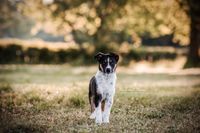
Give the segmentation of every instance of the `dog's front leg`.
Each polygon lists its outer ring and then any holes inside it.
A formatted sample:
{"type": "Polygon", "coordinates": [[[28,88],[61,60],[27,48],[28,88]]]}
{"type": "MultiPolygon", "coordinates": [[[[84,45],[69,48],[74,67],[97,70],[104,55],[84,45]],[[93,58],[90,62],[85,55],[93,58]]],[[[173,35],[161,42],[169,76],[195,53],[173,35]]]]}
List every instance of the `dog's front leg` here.
{"type": "Polygon", "coordinates": [[[110,97],[106,99],[105,104],[105,109],[104,110],[102,120],[103,118],[103,123],[109,123],[109,118],[111,109],[113,102],[113,96],[110,96],[110,97]]]}
{"type": "Polygon", "coordinates": [[[102,122],[102,113],[101,106],[101,102],[99,102],[98,106],[95,108],[96,116],[95,122],[98,124],[101,124],[102,122]]]}

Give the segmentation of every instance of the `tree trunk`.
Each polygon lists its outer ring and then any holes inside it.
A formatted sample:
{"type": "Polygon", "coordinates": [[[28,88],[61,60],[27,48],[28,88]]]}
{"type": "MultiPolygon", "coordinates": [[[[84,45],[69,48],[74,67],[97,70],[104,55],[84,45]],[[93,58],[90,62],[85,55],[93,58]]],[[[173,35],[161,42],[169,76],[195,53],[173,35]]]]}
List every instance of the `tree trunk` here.
{"type": "Polygon", "coordinates": [[[199,18],[199,22],[195,20],[192,20],[191,23],[190,43],[190,47],[189,56],[190,57],[196,61],[197,61],[199,57],[198,48],[199,50],[200,40],[200,16],[199,18]]]}
{"type": "Polygon", "coordinates": [[[190,29],[191,27],[190,32],[190,39],[189,52],[187,62],[185,66],[186,67],[199,67],[200,65],[199,51],[200,43],[200,0],[188,0],[189,7],[191,20],[190,29]]]}

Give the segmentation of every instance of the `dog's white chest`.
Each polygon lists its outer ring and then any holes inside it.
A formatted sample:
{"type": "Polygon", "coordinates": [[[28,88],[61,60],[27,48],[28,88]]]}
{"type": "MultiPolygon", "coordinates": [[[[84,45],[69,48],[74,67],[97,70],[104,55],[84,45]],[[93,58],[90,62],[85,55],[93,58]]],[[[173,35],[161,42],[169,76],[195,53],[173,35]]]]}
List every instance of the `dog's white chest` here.
{"type": "Polygon", "coordinates": [[[101,73],[103,72],[98,71],[95,76],[97,84],[97,89],[98,87],[97,91],[103,95],[103,98],[106,98],[107,96],[114,95],[115,91],[116,75],[116,73],[107,74],[101,73]]]}

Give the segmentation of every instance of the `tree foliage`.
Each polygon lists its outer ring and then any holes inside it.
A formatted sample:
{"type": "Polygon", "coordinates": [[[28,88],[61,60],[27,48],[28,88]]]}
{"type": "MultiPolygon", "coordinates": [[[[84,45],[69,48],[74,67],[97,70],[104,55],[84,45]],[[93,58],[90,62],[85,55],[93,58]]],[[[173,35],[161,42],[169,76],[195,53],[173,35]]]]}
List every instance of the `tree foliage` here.
{"type": "Polygon", "coordinates": [[[140,43],[140,39],[146,37],[152,38],[162,36],[168,34],[173,34],[173,42],[183,44],[188,44],[189,22],[188,17],[185,12],[181,7],[177,0],[148,0],[139,0],[141,1],[133,0],[91,0],[93,1],[85,0],[54,0],[53,3],[45,4],[41,1],[30,0],[23,2],[26,4],[22,4],[24,14],[29,15],[29,17],[33,17],[38,19],[44,22],[51,20],[57,28],[57,31],[63,32],[68,35],[72,34],[73,38],[78,44],[82,44],[86,42],[94,44],[111,44],[115,43],[120,44],[124,42],[133,43],[140,43]],[[30,5],[30,2],[32,6],[31,10],[27,5],[30,5]]]}

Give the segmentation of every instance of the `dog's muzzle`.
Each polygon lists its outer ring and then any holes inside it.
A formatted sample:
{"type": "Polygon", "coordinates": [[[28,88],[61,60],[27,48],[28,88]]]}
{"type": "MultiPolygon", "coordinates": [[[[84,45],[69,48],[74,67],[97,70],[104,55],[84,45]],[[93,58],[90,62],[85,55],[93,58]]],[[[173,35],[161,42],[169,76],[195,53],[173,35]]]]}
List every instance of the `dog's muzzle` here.
{"type": "Polygon", "coordinates": [[[106,68],[106,72],[107,74],[111,73],[111,69],[110,68],[106,68]]]}

